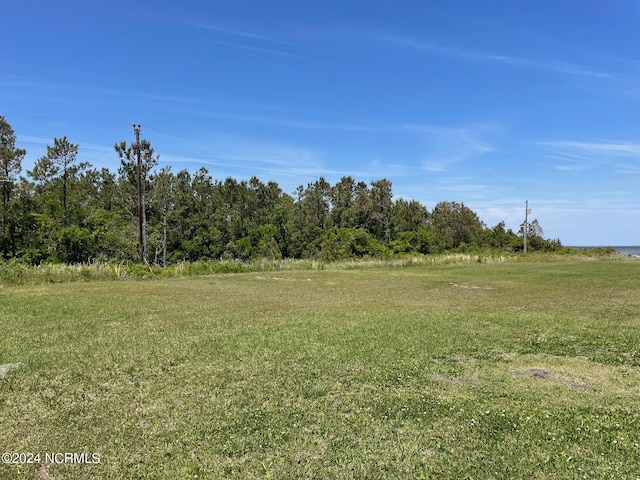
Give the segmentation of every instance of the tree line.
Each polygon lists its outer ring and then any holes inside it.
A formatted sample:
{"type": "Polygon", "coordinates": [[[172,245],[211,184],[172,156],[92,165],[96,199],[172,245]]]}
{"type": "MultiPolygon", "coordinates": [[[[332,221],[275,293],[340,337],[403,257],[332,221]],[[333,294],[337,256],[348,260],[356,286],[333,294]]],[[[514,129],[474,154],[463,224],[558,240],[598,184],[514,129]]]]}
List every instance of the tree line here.
{"type": "Polygon", "coordinates": [[[0,254],[3,259],[17,259],[33,264],[48,262],[136,261],[139,257],[138,215],[143,215],[143,261],[163,266],[178,261],[201,261],[225,259],[249,260],[260,258],[314,258],[329,260],[363,257],[377,258],[405,254],[432,254],[450,251],[468,252],[493,249],[509,252],[523,250],[523,229],[527,227],[529,250],[553,250],[561,247],[560,241],[546,239],[537,220],[521,226],[518,234],[507,228],[504,222],[488,228],[466,204],[452,201],[441,201],[430,211],[417,200],[393,199],[391,182],[385,178],[366,184],[347,175],[332,185],[323,178],[299,187],[291,194],[285,193],[273,180],[266,183],[254,176],[247,180],[213,179],[205,167],[193,173],[185,169],[175,173],[168,167],[158,168],[159,156],[147,140],[132,145],[124,141],[115,144],[114,153],[121,162],[116,173],[78,160],[78,146],[65,137],[55,138],[25,177],[20,175],[26,151],[15,147],[16,135],[4,117],[0,116],[0,183],[2,190],[2,210],[0,229],[0,254]],[[140,177],[143,209],[138,210],[137,148],[140,149],[141,166],[140,177]]]}

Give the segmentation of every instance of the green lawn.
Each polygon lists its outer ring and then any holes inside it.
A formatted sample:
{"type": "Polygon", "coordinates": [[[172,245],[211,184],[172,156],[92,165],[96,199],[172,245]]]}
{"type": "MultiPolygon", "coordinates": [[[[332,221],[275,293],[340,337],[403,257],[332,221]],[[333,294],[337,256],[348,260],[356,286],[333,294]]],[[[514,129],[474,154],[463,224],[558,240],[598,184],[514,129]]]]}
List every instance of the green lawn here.
{"type": "Polygon", "coordinates": [[[0,286],[0,452],[40,452],[40,463],[0,466],[0,479],[102,479],[273,478],[277,479],[386,478],[482,479],[531,478],[640,479],[640,261],[621,260],[573,261],[253,272],[178,279],[0,286]],[[45,453],[98,453],[99,464],[45,462],[45,453]]]}

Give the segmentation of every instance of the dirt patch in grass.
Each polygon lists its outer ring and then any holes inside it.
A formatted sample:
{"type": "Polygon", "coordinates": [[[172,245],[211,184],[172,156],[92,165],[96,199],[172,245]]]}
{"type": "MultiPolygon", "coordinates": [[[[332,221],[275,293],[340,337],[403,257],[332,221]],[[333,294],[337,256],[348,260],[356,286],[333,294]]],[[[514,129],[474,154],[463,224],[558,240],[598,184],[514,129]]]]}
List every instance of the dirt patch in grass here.
{"type": "Polygon", "coordinates": [[[622,396],[636,395],[640,394],[640,370],[622,365],[618,366],[605,364],[593,361],[585,357],[565,357],[537,354],[539,355],[517,355],[507,362],[509,366],[505,372],[508,376],[517,377],[530,386],[539,385],[543,389],[544,385],[553,386],[562,386],[585,393],[600,394],[614,394],[622,396]]]}
{"type": "Polygon", "coordinates": [[[583,382],[563,372],[541,368],[526,368],[528,369],[516,370],[510,372],[514,375],[528,377],[548,381],[565,385],[570,388],[581,389],[586,389],[587,385],[583,382]]]}
{"type": "Polygon", "coordinates": [[[43,464],[36,470],[35,474],[35,478],[38,480],[45,480],[50,478],[48,466],[47,464],[43,464]]]}
{"type": "Polygon", "coordinates": [[[14,363],[10,364],[0,364],[0,377],[4,377],[6,374],[23,366],[23,364],[21,363],[14,363]]]}
{"type": "Polygon", "coordinates": [[[311,280],[310,278],[300,279],[296,278],[282,277],[272,277],[256,276],[255,279],[258,280],[269,280],[284,281],[291,282],[302,281],[306,281],[310,282],[311,280]]]}
{"type": "Polygon", "coordinates": [[[496,290],[496,288],[490,285],[481,285],[463,284],[451,283],[449,284],[453,287],[464,289],[481,290],[496,290]]]}

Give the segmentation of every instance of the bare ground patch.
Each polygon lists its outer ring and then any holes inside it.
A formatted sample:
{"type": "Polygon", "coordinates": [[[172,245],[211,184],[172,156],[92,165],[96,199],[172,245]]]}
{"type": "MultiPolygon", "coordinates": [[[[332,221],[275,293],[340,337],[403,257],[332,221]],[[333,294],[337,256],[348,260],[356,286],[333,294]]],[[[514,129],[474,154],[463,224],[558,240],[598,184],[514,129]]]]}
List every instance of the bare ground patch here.
{"type": "Polygon", "coordinates": [[[38,480],[45,480],[51,478],[49,474],[49,468],[48,464],[43,464],[36,470],[35,474],[35,478],[38,480]]]}
{"type": "Polygon", "coordinates": [[[533,391],[537,390],[544,391],[550,389],[565,388],[567,392],[599,396],[640,397],[640,368],[621,365],[613,365],[596,362],[584,357],[568,357],[539,354],[529,355],[521,355],[514,353],[505,353],[498,356],[496,360],[488,363],[465,355],[450,355],[442,363],[458,365],[458,373],[435,373],[429,376],[433,381],[468,387],[485,385],[493,383],[502,384],[508,389],[518,391],[524,389],[533,391]]]}
{"type": "Polygon", "coordinates": [[[640,394],[640,370],[631,367],[606,364],[595,362],[585,357],[565,357],[537,354],[539,355],[519,355],[512,357],[507,363],[506,374],[511,377],[517,377],[530,387],[537,385],[562,386],[587,393],[602,394],[615,394],[623,396],[640,394]]]}
{"type": "Polygon", "coordinates": [[[0,367],[0,377],[4,377],[6,374],[23,366],[23,364],[21,363],[12,363],[10,364],[1,364],[0,367]]]}
{"type": "Polygon", "coordinates": [[[256,276],[255,279],[258,280],[268,280],[285,281],[289,282],[306,281],[311,281],[311,278],[301,279],[286,277],[272,277],[256,276]]]}
{"type": "Polygon", "coordinates": [[[481,290],[496,290],[496,287],[489,285],[485,285],[463,284],[451,283],[449,284],[453,287],[464,289],[481,290]]]}
{"type": "Polygon", "coordinates": [[[543,368],[526,368],[528,369],[515,370],[510,372],[511,374],[526,377],[547,381],[564,385],[570,388],[581,389],[587,389],[587,384],[561,371],[550,370],[543,368]]]}

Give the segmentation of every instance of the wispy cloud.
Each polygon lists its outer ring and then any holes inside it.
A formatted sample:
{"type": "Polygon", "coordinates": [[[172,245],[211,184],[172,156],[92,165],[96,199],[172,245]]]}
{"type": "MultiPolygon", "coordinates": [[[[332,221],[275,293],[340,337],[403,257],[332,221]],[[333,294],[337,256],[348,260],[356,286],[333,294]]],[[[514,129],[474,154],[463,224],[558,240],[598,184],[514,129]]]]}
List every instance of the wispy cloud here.
{"type": "Polygon", "coordinates": [[[295,44],[289,41],[265,35],[257,34],[252,32],[224,27],[218,25],[197,23],[195,22],[183,21],[183,24],[213,31],[233,36],[275,43],[285,45],[296,46],[295,44]]]}
{"type": "Polygon", "coordinates": [[[183,21],[184,25],[190,26],[214,32],[223,35],[227,39],[212,38],[208,41],[219,44],[267,54],[309,60],[315,58],[296,52],[292,52],[290,48],[286,49],[283,47],[290,47],[299,48],[299,45],[293,42],[271,36],[259,34],[253,32],[211,24],[204,24],[195,22],[183,21]],[[241,39],[252,43],[241,43],[237,41],[231,41],[232,38],[241,39]],[[284,48],[265,47],[264,44],[278,45],[284,48]]]}
{"type": "Polygon", "coordinates": [[[201,140],[201,144],[208,143],[212,147],[202,150],[202,154],[196,157],[169,153],[163,154],[161,158],[170,163],[187,163],[203,165],[213,168],[213,173],[218,177],[232,176],[238,178],[244,178],[257,174],[261,177],[277,178],[282,189],[291,192],[301,183],[317,180],[321,175],[336,180],[342,176],[355,174],[355,172],[328,167],[323,159],[325,153],[311,148],[259,141],[244,137],[228,135],[211,137],[201,140]]]}
{"type": "Polygon", "coordinates": [[[389,130],[388,126],[368,124],[366,123],[344,123],[339,120],[333,121],[327,121],[315,120],[310,118],[311,114],[307,115],[303,118],[295,117],[297,118],[274,115],[267,115],[247,113],[248,114],[223,112],[213,112],[209,110],[208,111],[192,112],[210,118],[218,118],[236,121],[291,128],[305,130],[327,130],[353,132],[369,132],[376,133],[389,130]]]}
{"type": "MultiPolygon", "coordinates": [[[[29,89],[28,92],[37,92],[37,94],[23,94],[28,98],[50,101],[68,102],[70,98],[60,96],[61,91],[72,95],[75,100],[79,95],[83,94],[88,96],[97,97],[107,96],[112,97],[119,97],[125,99],[129,102],[132,100],[147,100],[160,102],[173,103],[201,104],[205,100],[201,98],[182,95],[177,95],[119,89],[108,88],[97,85],[88,85],[68,83],[63,83],[28,77],[6,76],[0,79],[0,87],[17,87],[24,89],[29,89]],[[42,93],[43,90],[59,92],[52,99],[52,95],[42,93]]],[[[83,97],[82,101],[84,104],[85,100],[83,97]]],[[[0,88],[0,92],[5,89],[0,88]]]]}
{"type": "Polygon", "coordinates": [[[404,37],[389,35],[381,35],[378,37],[389,43],[426,51],[439,55],[463,61],[470,61],[510,65],[516,67],[524,68],[549,70],[564,74],[604,79],[612,79],[616,76],[610,72],[595,69],[587,66],[553,60],[547,60],[498,54],[428,43],[404,37]]]}
{"type": "Polygon", "coordinates": [[[221,41],[223,40],[209,39],[210,42],[222,45],[229,46],[262,53],[300,59],[308,60],[312,60],[313,58],[309,56],[293,53],[282,50],[271,49],[233,42],[221,41]]]}
{"type": "Polygon", "coordinates": [[[548,141],[538,143],[544,146],[553,147],[566,150],[570,152],[575,151],[595,155],[602,155],[620,157],[640,157],[640,143],[634,142],[589,142],[567,141],[548,141]]]}
{"type": "Polygon", "coordinates": [[[493,147],[479,138],[479,129],[467,128],[444,127],[440,126],[407,124],[403,126],[406,131],[420,134],[429,140],[429,152],[423,157],[421,167],[424,171],[445,172],[449,170],[452,165],[475,157],[481,156],[493,151],[493,147]]]}
{"type": "Polygon", "coordinates": [[[46,145],[52,143],[52,139],[43,137],[28,135],[24,135],[19,133],[18,131],[20,143],[26,145],[34,145],[39,146],[46,145]]]}
{"type": "Polygon", "coordinates": [[[636,142],[620,141],[590,142],[574,141],[548,141],[537,143],[547,150],[552,151],[545,156],[560,163],[554,167],[558,170],[573,173],[577,173],[596,168],[606,167],[610,172],[627,176],[638,176],[640,169],[637,165],[637,161],[640,157],[640,143],[636,142]]]}

